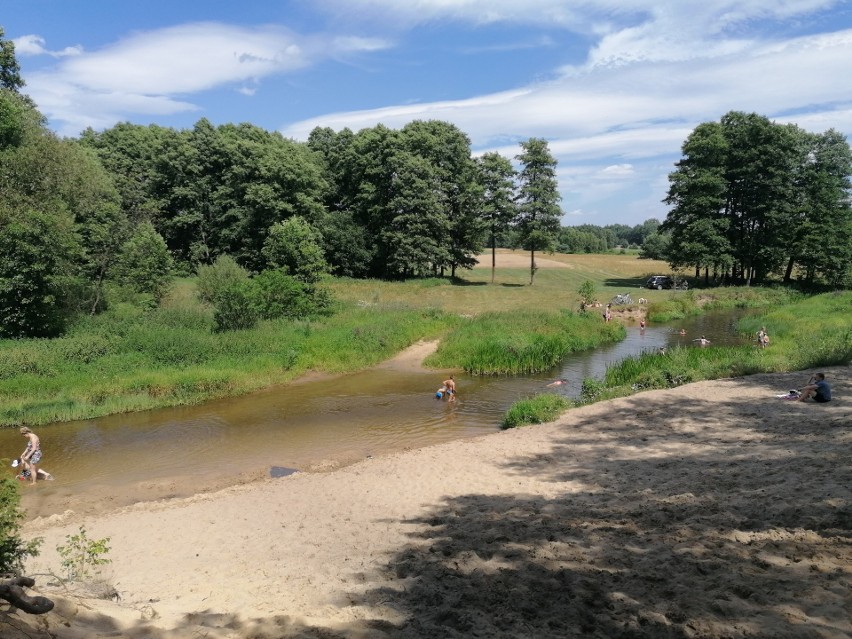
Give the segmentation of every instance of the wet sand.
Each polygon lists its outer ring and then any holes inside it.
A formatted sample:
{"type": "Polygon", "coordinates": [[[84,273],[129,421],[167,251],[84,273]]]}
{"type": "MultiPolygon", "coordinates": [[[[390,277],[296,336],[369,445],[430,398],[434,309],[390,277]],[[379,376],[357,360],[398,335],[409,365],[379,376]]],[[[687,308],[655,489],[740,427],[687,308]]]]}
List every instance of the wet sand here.
{"type": "Polygon", "coordinates": [[[256,638],[531,637],[852,637],[852,594],[852,385],[848,366],[825,369],[837,399],[826,406],[780,400],[774,396],[805,382],[812,371],[703,382],[673,389],[647,392],[574,410],[555,422],[370,459],[332,472],[263,480],[195,496],[110,509],[107,495],[100,514],[69,512],[26,522],[26,534],[43,536],[42,554],[27,564],[42,593],[57,601],[56,611],[39,618],[0,618],[0,637],[256,638]],[[61,571],[55,547],[82,524],[92,539],[109,537],[111,563],[88,589],[50,585],[61,571]],[[40,622],[20,634],[12,624],[40,622]]]}

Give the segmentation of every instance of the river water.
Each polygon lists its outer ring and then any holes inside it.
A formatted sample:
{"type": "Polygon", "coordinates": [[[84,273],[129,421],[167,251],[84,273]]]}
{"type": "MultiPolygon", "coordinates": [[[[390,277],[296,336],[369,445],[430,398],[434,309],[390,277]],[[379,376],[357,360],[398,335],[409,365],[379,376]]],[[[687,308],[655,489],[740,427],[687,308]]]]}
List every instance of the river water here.
{"type": "MultiPolygon", "coordinates": [[[[55,476],[56,480],[23,487],[22,504],[29,516],[48,515],[70,509],[86,512],[153,499],[183,496],[293,470],[321,472],[383,454],[496,432],[506,410],[516,401],[548,390],[577,397],[583,377],[602,377],[607,365],[643,351],[658,351],[661,346],[689,345],[704,333],[715,344],[742,343],[734,328],[737,317],[729,312],[702,316],[673,325],[649,326],[642,331],[634,321],[627,324],[627,337],[623,342],[568,356],[559,367],[545,374],[516,377],[475,377],[457,373],[458,401],[436,401],[434,394],[444,376],[444,371],[415,371],[383,366],[353,374],[278,387],[246,396],[216,401],[199,406],[172,408],[38,427],[44,453],[43,467],[55,476]],[[546,383],[564,377],[570,382],[555,389],[546,389],[546,383]],[[687,330],[685,338],[677,334],[681,326],[687,330]]],[[[25,441],[15,428],[0,430],[1,456],[12,458],[23,450],[25,441]]]]}

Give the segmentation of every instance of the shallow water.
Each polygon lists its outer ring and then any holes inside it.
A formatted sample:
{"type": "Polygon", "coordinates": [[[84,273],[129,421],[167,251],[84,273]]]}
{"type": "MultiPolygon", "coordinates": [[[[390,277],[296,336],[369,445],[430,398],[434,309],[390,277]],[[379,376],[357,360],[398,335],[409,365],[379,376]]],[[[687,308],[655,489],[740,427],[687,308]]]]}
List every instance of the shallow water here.
{"type": "MultiPolygon", "coordinates": [[[[22,503],[30,516],[46,515],[70,508],[86,511],[164,497],[190,495],[200,490],[266,477],[272,467],[310,471],[328,470],[377,455],[495,432],[506,410],[517,400],[545,391],[547,382],[566,377],[570,383],[550,390],[577,397],[583,377],[601,377],[607,365],[635,353],[659,350],[660,346],[691,345],[694,338],[704,334],[716,344],[741,343],[734,331],[735,314],[710,314],[671,326],[650,326],[641,331],[636,323],[629,323],[625,341],[567,357],[560,367],[546,374],[517,377],[476,377],[456,375],[459,394],[456,403],[435,400],[434,393],[443,378],[442,371],[422,372],[381,367],[348,375],[278,387],[260,393],[188,407],[172,408],[38,427],[44,453],[43,465],[57,480],[24,487],[22,503]],[[681,325],[689,331],[685,338],[676,334],[681,325]]],[[[9,459],[23,451],[25,440],[15,429],[0,430],[0,449],[9,459]]]]}

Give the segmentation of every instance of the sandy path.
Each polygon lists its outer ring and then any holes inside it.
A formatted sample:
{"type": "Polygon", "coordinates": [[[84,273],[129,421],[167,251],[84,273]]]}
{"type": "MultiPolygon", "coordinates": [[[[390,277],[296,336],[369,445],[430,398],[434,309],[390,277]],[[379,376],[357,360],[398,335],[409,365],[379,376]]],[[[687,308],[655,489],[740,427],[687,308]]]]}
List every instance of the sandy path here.
{"type": "MultiPolygon", "coordinates": [[[[79,521],[73,514],[29,522],[27,532],[44,536],[43,554],[29,563],[29,574],[60,572],[55,547],[82,522],[92,538],[110,537],[112,561],[103,578],[121,596],[120,602],[76,599],[40,575],[41,590],[59,602],[58,610],[40,619],[58,639],[108,636],[161,638],[370,637],[850,637],[852,600],[852,386],[848,366],[826,370],[838,398],[826,406],[777,400],[774,395],[804,382],[810,373],[767,375],[699,383],[574,409],[557,422],[371,459],[326,475],[299,474],[172,502],[148,503],[79,521]]],[[[2,622],[0,636],[15,637],[2,622]]]]}

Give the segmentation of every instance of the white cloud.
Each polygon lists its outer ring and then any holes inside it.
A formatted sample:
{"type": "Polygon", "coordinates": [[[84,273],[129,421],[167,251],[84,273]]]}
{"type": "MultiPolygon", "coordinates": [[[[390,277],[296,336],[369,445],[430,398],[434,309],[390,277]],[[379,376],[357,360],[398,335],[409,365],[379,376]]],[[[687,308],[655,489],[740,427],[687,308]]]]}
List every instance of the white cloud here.
{"type": "MultiPolygon", "coordinates": [[[[58,127],[61,133],[74,136],[87,126],[108,126],[134,115],[168,115],[200,109],[182,96],[235,84],[235,91],[252,96],[263,78],[305,68],[323,59],[377,50],[389,46],[385,40],[366,38],[349,38],[323,35],[301,36],[281,27],[241,27],[215,23],[193,23],[145,32],[139,32],[102,49],[86,53],[79,50],[76,57],[62,61],[54,68],[37,72],[27,77],[27,90],[39,107],[58,127]]],[[[20,40],[25,52],[32,54],[48,53],[40,36],[26,36],[20,40]]]]}
{"type": "Polygon", "coordinates": [[[13,40],[16,55],[25,57],[26,56],[48,55],[57,58],[73,56],[79,55],[83,53],[82,47],[78,46],[67,47],[58,51],[51,51],[45,48],[45,39],[36,35],[25,35],[13,40]]]}

